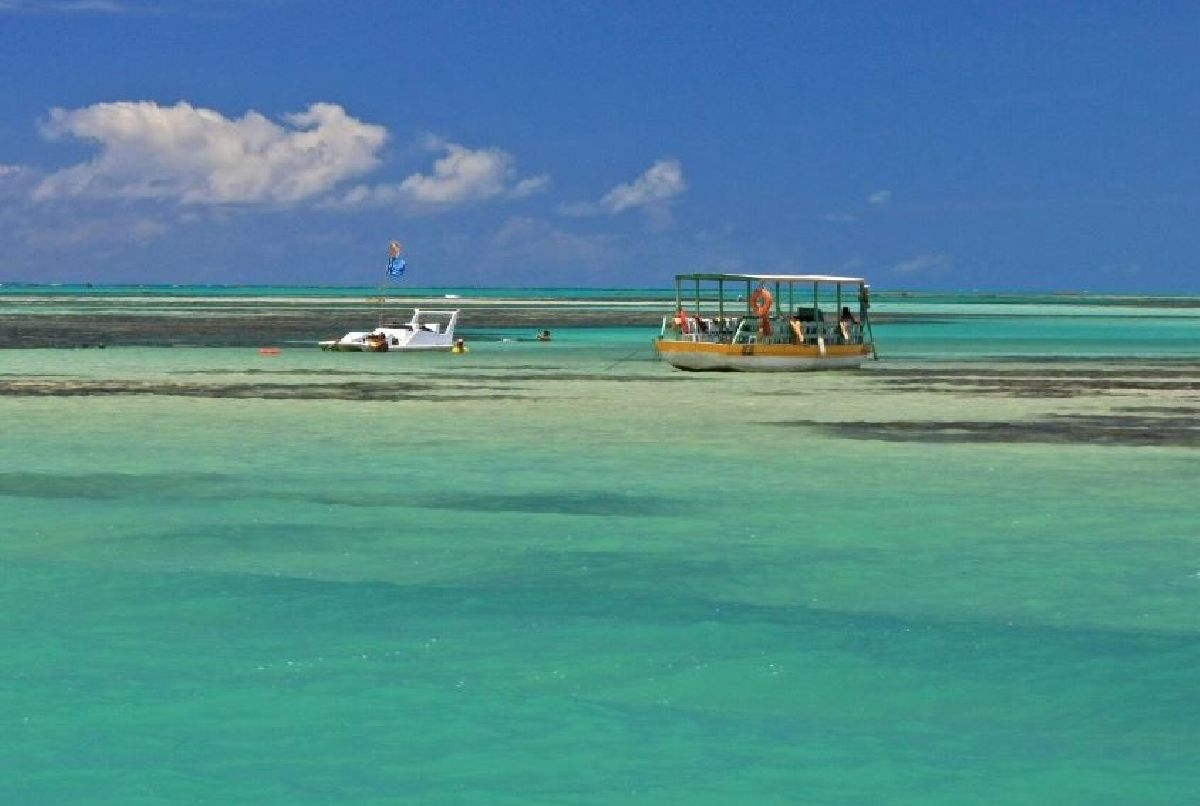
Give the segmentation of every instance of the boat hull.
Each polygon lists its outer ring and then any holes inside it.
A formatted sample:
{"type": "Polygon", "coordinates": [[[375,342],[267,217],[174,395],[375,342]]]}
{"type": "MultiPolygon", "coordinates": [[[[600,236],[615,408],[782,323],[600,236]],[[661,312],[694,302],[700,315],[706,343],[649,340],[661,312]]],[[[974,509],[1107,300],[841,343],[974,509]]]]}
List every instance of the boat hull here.
{"type": "Polygon", "coordinates": [[[369,348],[362,344],[333,341],[324,341],[319,343],[321,349],[327,351],[356,352],[381,352],[380,348],[369,348]]]}
{"type": "Polygon", "coordinates": [[[871,346],[867,344],[829,345],[787,345],[724,344],[660,339],[654,345],[662,359],[679,369],[694,371],[763,371],[771,372],[807,371],[858,367],[863,361],[871,356],[871,346]]]}
{"type": "Polygon", "coordinates": [[[319,343],[320,349],[327,351],[396,353],[409,352],[450,352],[453,348],[453,344],[385,346],[371,346],[356,342],[324,341],[319,343]]]}

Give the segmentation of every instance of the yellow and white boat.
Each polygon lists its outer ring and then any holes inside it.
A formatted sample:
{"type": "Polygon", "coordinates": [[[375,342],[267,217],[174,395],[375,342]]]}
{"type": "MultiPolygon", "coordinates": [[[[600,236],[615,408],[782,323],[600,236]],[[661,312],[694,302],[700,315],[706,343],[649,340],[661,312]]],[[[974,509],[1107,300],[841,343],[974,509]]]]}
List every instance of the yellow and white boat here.
{"type": "Polygon", "coordinates": [[[675,312],[665,317],[654,347],[663,359],[681,370],[768,371],[791,371],[854,367],[875,354],[869,319],[869,286],[863,278],[816,275],[694,273],[675,275],[675,312]]]}

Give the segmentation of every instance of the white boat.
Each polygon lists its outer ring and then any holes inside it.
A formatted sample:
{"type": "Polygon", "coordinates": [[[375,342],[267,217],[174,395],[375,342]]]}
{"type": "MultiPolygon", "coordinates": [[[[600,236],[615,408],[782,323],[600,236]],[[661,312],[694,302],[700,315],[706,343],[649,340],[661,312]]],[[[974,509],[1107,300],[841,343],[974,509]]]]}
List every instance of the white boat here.
{"type": "Polygon", "coordinates": [[[411,319],[406,323],[381,318],[380,326],[370,331],[351,331],[339,339],[318,342],[322,350],[372,352],[437,351],[451,351],[455,346],[455,331],[459,310],[429,310],[415,309],[411,319]]]}
{"type": "Polygon", "coordinates": [[[721,274],[676,274],[674,313],[665,317],[655,347],[661,358],[681,370],[768,371],[790,371],[856,367],[874,354],[869,317],[869,286],[863,278],[814,275],[721,274]],[[729,293],[737,294],[734,299],[726,299],[729,293]]]}

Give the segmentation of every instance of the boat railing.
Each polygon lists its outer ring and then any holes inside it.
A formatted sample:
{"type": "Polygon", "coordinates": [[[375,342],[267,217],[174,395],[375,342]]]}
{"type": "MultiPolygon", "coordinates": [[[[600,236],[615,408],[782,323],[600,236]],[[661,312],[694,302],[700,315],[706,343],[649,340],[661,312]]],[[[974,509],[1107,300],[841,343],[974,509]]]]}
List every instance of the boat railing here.
{"type": "Polygon", "coordinates": [[[816,344],[822,341],[828,344],[863,344],[863,330],[860,324],[846,324],[844,334],[840,323],[819,321],[800,321],[782,316],[769,317],[769,334],[764,327],[760,317],[748,316],[743,318],[732,339],[733,344],[816,344]]]}
{"type": "Polygon", "coordinates": [[[662,322],[660,334],[663,338],[687,341],[720,343],[729,341],[736,329],[738,322],[737,317],[703,316],[686,316],[683,322],[676,316],[664,316],[662,322]]]}
{"type": "Polygon", "coordinates": [[[826,322],[824,323],[804,323],[802,327],[805,340],[814,340],[819,337],[824,338],[826,341],[857,344],[862,343],[862,325],[848,323],[843,327],[840,323],[826,322]]]}
{"type": "Polygon", "coordinates": [[[843,325],[838,321],[810,320],[798,320],[781,315],[769,317],[769,334],[763,327],[762,319],[757,316],[725,317],[687,316],[685,325],[675,316],[663,316],[660,337],[679,341],[735,344],[818,344],[821,340],[828,344],[864,344],[863,327],[857,323],[843,325]]]}
{"type": "Polygon", "coordinates": [[[744,316],[741,320],[738,328],[734,334],[731,343],[747,345],[787,344],[794,343],[795,340],[785,321],[782,317],[767,317],[768,327],[764,327],[763,318],[756,316],[744,316]]]}

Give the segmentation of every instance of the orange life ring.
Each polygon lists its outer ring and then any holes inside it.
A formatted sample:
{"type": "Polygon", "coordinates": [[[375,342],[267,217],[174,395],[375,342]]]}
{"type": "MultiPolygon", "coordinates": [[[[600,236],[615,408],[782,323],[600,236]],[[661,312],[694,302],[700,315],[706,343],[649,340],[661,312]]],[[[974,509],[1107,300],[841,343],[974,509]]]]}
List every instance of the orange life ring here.
{"type": "Polygon", "coordinates": [[[750,308],[753,313],[761,317],[767,317],[771,311],[773,303],[773,298],[769,290],[765,287],[760,287],[752,293],[749,299],[750,308]]]}

